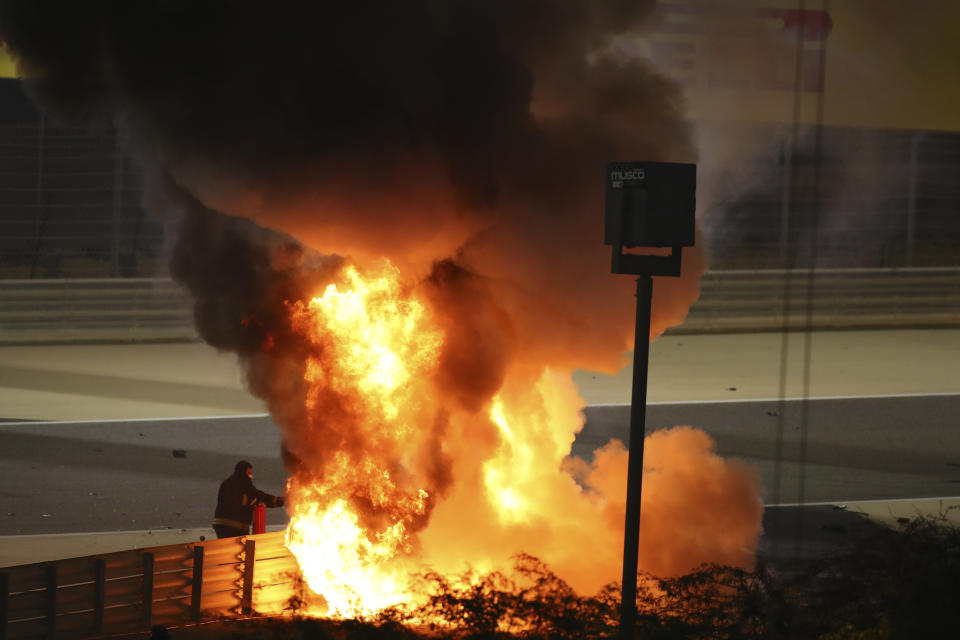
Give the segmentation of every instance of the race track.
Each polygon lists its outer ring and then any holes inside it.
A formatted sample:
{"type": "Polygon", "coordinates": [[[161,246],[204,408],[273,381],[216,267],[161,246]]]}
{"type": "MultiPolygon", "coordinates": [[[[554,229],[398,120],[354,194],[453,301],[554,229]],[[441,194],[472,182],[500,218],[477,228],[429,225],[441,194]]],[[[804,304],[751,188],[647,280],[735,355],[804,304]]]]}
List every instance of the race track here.
{"type": "MultiPolygon", "coordinates": [[[[209,526],[219,481],[229,474],[236,460],[244,457],[254,463],[256,486],[273,494],[281,491],[285,476],[280,457],[280,434],[267,416],[236,417],[0,424],[0,535],[114,531],[209,526]],[[185,457],[174,456],[173,450],[184,450],[185,457]]],[[[720,455],[740,458],[756,465],[764,481],[766,503],[795,503],[801,495],[805,502],[950,496],[960,493],[960,430],[955,427],[960,407],[960,394],[816,399],[806,403],[766,401],[664,403],[648,407],[648,431],[684,424],[704,429],[716,440],[720,455]],[[805,464],[801,464],[800,426],[804,405],[807,412],[805,464]],[[778,472],[780,495],[770,495],[778,472]],[[777,464],[778,433],[782,433],[777,464]]],[[[624,405],[586,407],[586,425],[574,444],[573,453],[589,459],[593,449],[627,433],[628,407],[624,405]]],[[[283,524],[283,510],[268,510],[268,524],[283,524]]]]}

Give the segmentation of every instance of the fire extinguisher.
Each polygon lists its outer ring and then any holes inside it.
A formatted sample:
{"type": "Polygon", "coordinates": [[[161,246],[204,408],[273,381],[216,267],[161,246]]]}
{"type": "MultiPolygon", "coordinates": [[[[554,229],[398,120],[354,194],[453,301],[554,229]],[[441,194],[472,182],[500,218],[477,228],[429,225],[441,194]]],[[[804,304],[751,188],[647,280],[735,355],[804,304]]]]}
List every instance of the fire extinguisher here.
{"type": "Polygon", "coordinates": [[[266,508],[264,504],[260,504],[254,507],[253,528],[253,535],[265,533],[266,508]]]}

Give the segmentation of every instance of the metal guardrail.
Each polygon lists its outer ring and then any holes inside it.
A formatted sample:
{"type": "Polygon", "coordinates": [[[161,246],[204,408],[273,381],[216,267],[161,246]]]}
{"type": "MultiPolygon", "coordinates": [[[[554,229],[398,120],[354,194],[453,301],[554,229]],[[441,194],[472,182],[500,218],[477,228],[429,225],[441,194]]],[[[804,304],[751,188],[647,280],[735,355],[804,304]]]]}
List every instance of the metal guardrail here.
{"type": "Polygon", "coordinates": [[[7,344],[94,342],[179,341],[197,340],[197,335],[193,326],[190,298],[181,287],[169,279],[36,279],[0,280],[0,343],[7,344]]]}
{"type": "MultiPolygon", "coordinates": [[[[701,280],[701,294],[684,323],[669,333],[708,333],[801,330],[808,325],[817,330],[865,328],[937,328],[960,327],[960,268],[922,268],[914,269],[848,269],[815,271],[808,305],[809,272],[773,270],[708,272],[701,280]]],[[[196,341],[188,295],[174,282],[164,279],[82,279],[34,280],[0,280],[0,344],[163,341],[196,341]]]]}
{"type": "Polygon", "coordinates": [[[811,272],[774,270],[709,272],[701,280],[701,295],[683,324],[670,333],[709,333],[802,330],[808,327],[815,330],[916,328],[960,328],[960,268],[916,268],[911,269],[828,269],[811,272]]]}
{"type": "Polygon", "coordinates": [[[222,617],[282,613],[304,598],[296,560],[284,545],[284,531],[241,537],[147,548],[19,566],[0,568],[0,640],[14,640],[30,638],[89,638],[147,630],[154,624],[179,625],[222,617]]]}

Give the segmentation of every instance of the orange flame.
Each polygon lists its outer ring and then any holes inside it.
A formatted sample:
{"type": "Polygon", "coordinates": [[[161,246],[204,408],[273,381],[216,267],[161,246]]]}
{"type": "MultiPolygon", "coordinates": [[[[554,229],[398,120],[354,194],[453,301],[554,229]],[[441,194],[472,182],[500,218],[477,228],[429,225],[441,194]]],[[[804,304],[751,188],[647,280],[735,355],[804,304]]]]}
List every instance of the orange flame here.
{"type": "MultiPolygon", "coordinates": [[[[540,557],[576,589],[587,592],[619,578],[627,457],[618,442],[599,450],[592,465],[569,457],[571,445],[583,423],[582,402],[568,372],[518,358],[508,366],[481,404],[463,401],[448,379],[451,357],[459,374],[479,375],[464,358],[472,340],[493,339],[485,334],[466,330],[429,294],[430,286],[404,286],[398,270],[386,261],[376,271],[363,273],[350,265],[317,298],[289,305],[291,326],[303,340],[303,424],[286,431],[285,444],[297,459],[287,489],[290,519],[285,542],[297,559],[306,584],[324,600],[314,613],[334,617],[366,617],[392,604],[416,602],[422,594],[409,593],[408,575],[425,564],[447,575],[469,568],[481,573],[501,566],[512,555],[523,551],[540,557]]],[[[643,502],[642,538],[641,567],[660,575],[674,574],[710,562],[750,565],[762,511],[752,470],[726,462],[714,455],[712,441],[704,433],[683,428],[654,434],[648,439],[643,502]],[[724,533],[709,526],[720,504],[726,512],[724,533]]],[[[466,314],[483,318],[478,301],[472,300],[466,314]]],[[[498,321],[476,326],[496,327],[498,321]]]]}
{"type": "Polygon", "coordinates": [[[424,305],[402,289],[396,269],[386,264],[379,275],[365,279],[354,267],[345,268],[343,288],[331,283],[318,298],[292,305],[292,325],[309,341],[313,351],[307,358],[304,379],[309,420],[340,436],[340,443],[363,442],[363,447],[339,447],[337,441],[327,439],[333,450],[321,468],[293,476],[288,484],[291,517],[286,536],[287,545],[298,559],[307,585],[326,600],[329,615],[340,617],[366,615],[399,600],[404,582],[393,562],[411,553],[410,526],[426,512],[429,495],[426,478],[418,477],[415,461],[410,459],[410,443],[417,439],[425,409],[431,411],[429,376],[436,364],[443,337],[427,320],[424,305]]]}

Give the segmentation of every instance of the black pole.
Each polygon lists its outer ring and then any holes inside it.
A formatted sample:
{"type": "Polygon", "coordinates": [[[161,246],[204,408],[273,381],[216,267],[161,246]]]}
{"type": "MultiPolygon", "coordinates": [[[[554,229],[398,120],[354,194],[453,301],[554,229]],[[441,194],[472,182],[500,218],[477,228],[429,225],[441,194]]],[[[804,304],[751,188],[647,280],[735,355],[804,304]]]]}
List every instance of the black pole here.
{"type": "Polygon", "coordinates": [[[4,572],[0,572],[0,640],[7,640],[8,636],[7,624],[8,620],[9,602],[9,575],[4,572]]]}
{"type": "Polygon", "coordinates": [[[155,570],[155,557],[153,552],[143,552],[143,577],[141,598],[142,606],[141,612],[142,616],[142,628],[148,629],[152,626],[153,610],[153,597],[155,570]]]}
{"type": "Polygon", "coordinates": [[[47,565],[45,569],[45,631],[43,636],[44,640],[54,640],[56,636],[57,594],[57,569],[56,565],[47,565]]]}
{"type": "Polygon", "coordinates": [[[105,604],[105,575],[106,563],[103,558],[96,558],[94,561],[94,589],[93,612],[93,633],[99,635],[103,633],[104,612],[105,604]]]}
{"type": "Polygon", "coordinates": [[[628,449],[628,466],[621,606],[620,633],[621,640],[633,639],[636,620],[636,606],[642,478],[645,426],[645,418],[649,349],[650,320],[652,292],[652,279],[648,274],[637,278],[637,301],[633,372],[633,380],[628,449]]]}
{"type": "Polygon", "coordinates": [[[245,540],[244,549],[244,563],[243,582],[241,602],[241,613],[244,615],[249,615],[253,612],[252,603],[252,598],[254,575],[256,556],[256,541],[249,538],[245,540]]]}
{"type": "Polygon", "coordinates": [[[193,550],[193,568],[191,588],[191,617],[194,622],[200,620],[202,599],[203,583],[204,545],[196,544],[193,550]]]}

